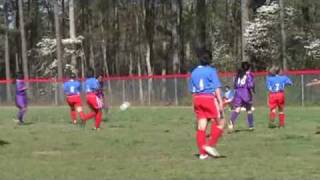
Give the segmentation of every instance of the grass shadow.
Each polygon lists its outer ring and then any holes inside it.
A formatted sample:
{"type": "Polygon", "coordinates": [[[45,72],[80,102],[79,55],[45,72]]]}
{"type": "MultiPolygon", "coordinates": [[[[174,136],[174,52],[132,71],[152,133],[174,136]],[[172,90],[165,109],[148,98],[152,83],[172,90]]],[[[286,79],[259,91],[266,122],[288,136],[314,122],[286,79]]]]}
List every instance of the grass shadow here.
{"type": "MultiPolygon", "coordinates": [[[[215,157],[209,155],[209,159],[223,159],[228,157],[226,155],[222,155],[215,157]]],[[[195,156],[198,160],[200,155],[201,154],[194,154],[194,158],[195,156]]]]}
{"type": "Polygon", "coordinates": [[[11,144],[7,141],[1,140],[0,138],[0,146],[8,145],[11,144]]]}
{"type": "Polygon", "coordinates": [[[233,131],[235,132],[234,133],[248,132],[254,132],[254,130],[248,129],[237,129],[233,131]]]}

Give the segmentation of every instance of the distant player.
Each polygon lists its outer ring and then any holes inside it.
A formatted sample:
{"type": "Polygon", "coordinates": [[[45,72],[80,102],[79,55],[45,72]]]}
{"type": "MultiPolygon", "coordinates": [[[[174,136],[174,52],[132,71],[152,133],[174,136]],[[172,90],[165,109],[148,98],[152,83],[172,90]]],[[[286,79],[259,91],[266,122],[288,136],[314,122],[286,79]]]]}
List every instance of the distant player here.
{"type": "Polygon", "coordinates": [[[19,125],[23,125],[24,124],[24,120],[27,109],[28,102],[27,99],[27,95],[26,91],[27,89],[24,78],[23,73],[19,72],[17,73],[16,82],[16,105],[19,110],[17,114],[18,122],[19,125]]]}
{"type": "Polygon", "coordinates": [[[224,116],[223,109],[223,103],[221,95],[221,84],[217,72],[215,68],[209,66],[211,59],[211,52],[207,50],[201,49],[197,53],[199,60],[200,65],[193,70],[191,76],[189,85],[189,89],[192,93],[193,97],[193,101],[194,111],[196,115],[197,121],[197,131],[196,138],[200,156],[198,158],[202,160],[208,158],[208,154],[215,157],[220,156],[218,152],[215,148],[217,143],[219,139],[223,133],[223,129],[225,124],[223,117],[224,116]],[[206,130],[208,121],[211,121],[211,131],[210,138],[206,141],[206,130]]]}
{"type": "Polygon", "coordinates": [[[292,81],[286,76],[285,75],[281,75],[280,72],[281,71],[279,66],[272,66],[266,79],[266,85],[267,89],[269,92],[269,107],[270,111],[269,116],[269,127],[272,128],[276,127],[275,122],[274,123],[276,116],[276,110],[278,107],[279,117],[279,127],[284,127],[285,125],[285,115],[284,111],[285,103],[285,87],[289,85],[292,85],[292,81]]]}
{"type": "Polygon", "coordinates": [[[99,88],[96,93],[97,95],[100,99],[102,103],[102,109],[106,110],[104,111],[107,112],[108,112],[108,106],[105,98],[104,89],[104,83],[105,85],[104,81],[102,73],[101,75],[100,73],[97,77],[97,79],[99,83],[99,88]]]}
{"type": "Polygon", "coordinates": [[[235,77],[234,83],[235,95],[232,104],[233,108],[234,108],[231,114],[231,119],[228,126],[229,130],[231,131],[233,130],[241,110],[241,106],[245,108],[247,113],[247,120],[249,128],[249,130],[254,130],[254,120],[253,116],[252,107],[253,95],[255,86],[254,81],[254,77],[251,71],[251,67],[250,63],[246,62],[242,62],[241,67],[238,71],[235,77]]]}
{"type": "Polygon", "coordinates": [[[72,123],[75,124],[77,123],[77,111],[80,115],[80,119],[85,119],[85,116],[83,112],[82,106],[82,102],[80,94],[81,90],[81,83],[75,79],[76,77],[77,76],[73,73],[70,73],[69,78],[71,79],[64,83],[64,92],[66,96],[66,100],[70,108],[70,112],[72,123]]]}
{"type": "Polygon", "coordinates": [[[97,92],[100,88],[100,85],[98,81],[94,76],[93,70],[89,70],[87,74],[87,78],[85,82],[85,87],[86,97],[87,103],[92,111],[92,112],[87,115],[86,116],[85,121],[87,120],[95,117],[95,126],[94,130],[99,130],[102,117],[102,104],[101,99],[97,96],[97,92]]]}
{"type": "Polygon", "coordinates": [[[234,91],[229,87],[231,86],[225,86],[223,98],[223,101],[224,107],[229,106],[230,108],[231,110],[232,108],[232,102],[234,98],[234,91]]]}

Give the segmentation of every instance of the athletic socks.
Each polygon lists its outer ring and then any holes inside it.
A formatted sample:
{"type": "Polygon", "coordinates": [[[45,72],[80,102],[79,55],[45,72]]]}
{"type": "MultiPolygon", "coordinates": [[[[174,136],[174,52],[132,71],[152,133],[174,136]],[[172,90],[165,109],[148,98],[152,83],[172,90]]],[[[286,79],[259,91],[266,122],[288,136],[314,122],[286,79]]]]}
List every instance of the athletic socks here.
{"type": "Polygon", "coordinates": [[[284,127],[285,125],[285,114],[283,113],[279,113],[279,125],[280,127],[284,127]]]}
{"type": "Polygon", "coordinates": [[[223,129],[221,129],[215,124],[217,123],[212,123],[211,126],[211,135],[208,141],[208,145],[214,147],[215,147],[219,139],[222,135],[223,133],[223,129]]]}
{"type": "Polygon", "coordinates": [[[102,111],[100,110],[96,112],[96,118],[95,116],[96,123],[95,121],[95,126],[97,129],[100,128],[100,124],[102,119],[102,111]]]}
{"type": "Polygon", "coordinates": [[[276,113],[271,111],[269,114],[269,119],[271,122],[275,122],[274,121],[276,117],[276,113]]]}
{"type": "Polygon", "coordinates": [[[240,113],[236,112],[237,111],[232,111],[231,116],[231,121],[233,125],[236,123],[237,117],[238,117],[240,113]]]}
{"type": "Polygon", "coordinates": [[[72,121],[72,122],[77,121],[77,112],[75,110],[71,110],[70,113],[72,121]]]}
{"type": "Polygon", "coordinates": [[[201,130],[197,130],[196,137],[198,147],[199,151],[200,156],[201,155],[205,155],[206,153],[203,147],[206,143],[206,135],[205,131],[201,130]]]}
{"type": "Polygon", "coordinates": [[[247,120],[249,128],[253,128],[254,127],[254,123],[253,114],[252,113],[248,113],[247,116],[247,120]]]}

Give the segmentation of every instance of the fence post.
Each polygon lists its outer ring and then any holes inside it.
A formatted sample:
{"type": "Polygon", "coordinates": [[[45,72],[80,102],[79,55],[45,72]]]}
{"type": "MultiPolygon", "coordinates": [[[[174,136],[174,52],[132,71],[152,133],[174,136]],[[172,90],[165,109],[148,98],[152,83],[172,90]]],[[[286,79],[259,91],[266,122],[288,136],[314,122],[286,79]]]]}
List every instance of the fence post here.
{"type": "Polygon", "coordinates": [[[305,94],[304,90],[305,92],[304,83],[304,76],[302,73],[301,78],[301,104],[304,108],[305,104],[304,100],[305,102],[305,94]]]}

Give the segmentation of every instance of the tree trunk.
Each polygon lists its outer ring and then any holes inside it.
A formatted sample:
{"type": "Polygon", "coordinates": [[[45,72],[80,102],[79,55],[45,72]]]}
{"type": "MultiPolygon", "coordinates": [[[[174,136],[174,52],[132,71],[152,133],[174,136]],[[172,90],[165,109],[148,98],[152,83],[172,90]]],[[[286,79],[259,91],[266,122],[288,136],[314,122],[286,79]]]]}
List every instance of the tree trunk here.
{"type": "Polygon", "coordinates": [[[54,0],[54,12],[55,26],[56,44],[57,61],[58,77],[58,99],[58,104],[61,104],[63,101],[63,91],[61,83],[63,79],[63,72],[62,53],[62,46],[61,39],[62,39],[60,23],[61,23],[59,12],[58,1],[56,0],[54,0]]]}
{"type": "MultiPolygon", "coordinates": [[[[144,104],[144,100],[143,87],[142,79],[140,78],[139,79],[139,94],[140,104],[142,105],[144,104]]],[[[137,66],[138,72],[138,76],[141,77],[142,73],[141,68],[141,61],[139,55],[138,57],[138,61],[137,66]]]]}
{"type": "Polygon", "coordinates": [[[197,14],[196,18],[197,18],[196,25],[196,29],[197,35],[196,34],[197,43],[196,41],[197,47],[206,47],[207,45],[207,37],[206,39],[207,29],[206,25],[207,21],[207,15],[206,0],[197,0],[196,3],[196,14],[197,14]]]}
{"type": "Polygon", "coordinates": [[[7,102],[11,102],[12,98],[11,89],[11,85],[12,83],[10,82],[11,78],[10,73],[10,56],[9,45],[9,41],[8,32],[6,32],[5,35],[5,64],[6,80],[7,80],[6,87],[6,92],[7,102]]]}
{"type": "Polygon", "coordinates": [[[246,29],[248,25],[249,19],[249,11],[248,0],[241,0],[241,22],[242,40],[241,52],[242,56],[242,61],[248,61],[249,59],[247,53],[246,54],[247,38],[245,36],[246,29]]]}
{"type": "Polygon", "coordinates": [[[28,63],[27,52],[26,39],[24,25],[25,27],[24,22],[23,5],[23,0],[18,0],[19,10],[19,20],[20,34],[21,38],[22,58],[23,69],[24,77],[26,80],[29,79],[28,63]]]}
{"type": "Polygon", "coordinates": [[[285,23],[285,17],[284,13],[285,9],[283,0],[279,0],[280,10],[280,18],[281,34],[281,54],[282,60],[283,70],[287,70],[288,69],[287,65],[286,52],[286,40],[285,23]]]}
{"type": "MultiPolygon", "coordinates": [[[[69,0],[69,33],[70,37],[72,40],[76,39],[75,21],[74,4],[74,0],[69,0]]],[[[74,66],[75,69],[77,69],[77,58],[75,53],[73,53],[71,57],[71,65],[74,66]]],[[[76,51],[76,46],[75,43],[73,46],[73,50],[76,51]]]]}
{"type": "MultiPolygon", "coordinates": [[[[175,15],[175,21],[173,21],[174,23],[172,27],[172,40],[173,54],[172,61],[173,69],[173,73],[175,74],[179,73],[180,64],[179,55],[179,41],[180,37],[178,31],[180,22],[180,18],[179,14],[180,8],[178,2],[178,0],[173,0],[172,3],[172,10],[175,15]]],[[[178,85],[176,77],[174,80],[174,90],[175,98],[174,96],[175,105],[178,105],[178,85]]]]}

